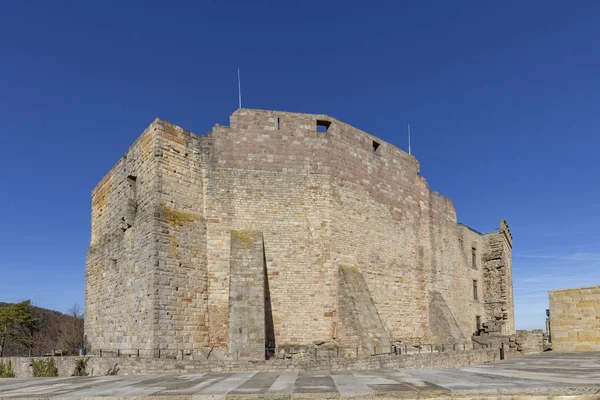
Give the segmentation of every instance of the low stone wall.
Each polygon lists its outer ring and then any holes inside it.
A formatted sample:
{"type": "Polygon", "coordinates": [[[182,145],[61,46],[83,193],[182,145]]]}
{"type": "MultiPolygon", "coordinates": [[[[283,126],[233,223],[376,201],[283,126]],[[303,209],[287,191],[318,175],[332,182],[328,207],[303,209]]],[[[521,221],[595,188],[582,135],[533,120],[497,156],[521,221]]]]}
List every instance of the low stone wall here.
{"type": "Polygon", "coordinates": [[[538,353],[543,351],[543,342],[544,342],[542,330],[534,330],[530,331],[524,330],[517,330],[515,335],[517,347],[518,351],[522,352],[523,354],[527,354],[538,353]]]}
{"type": "MultiPolygon", "coordinates": [[[[365,370],[414,368],[412,369],[435,368],[453,368],[496,361],[500,359],[500,349],[481,349],[474,350],[438,353],[427,353],[412,355],[387,355],[358,358],[345,358],[325,360],[307,360],[303,361],[289,360],[247,361],[242,360],[236,361],[210,360],[210,361],[143,358],[89,357],[87,371],[95,376],[106,375],[109,369],[117,365],[119,369],[119,375],[138,375],[192,373],[212,371],[238,372],[243,371],[274,371],[365,370]]],[[[11,360],[16,377],[32,377],[32,358],[24,357],[10,357],[1,359],[5,362],[11,360]]],[[[60,376],[71,376],[75,367],[75,362],[80,357],[55,357],[55,362],[60,376]]]]}

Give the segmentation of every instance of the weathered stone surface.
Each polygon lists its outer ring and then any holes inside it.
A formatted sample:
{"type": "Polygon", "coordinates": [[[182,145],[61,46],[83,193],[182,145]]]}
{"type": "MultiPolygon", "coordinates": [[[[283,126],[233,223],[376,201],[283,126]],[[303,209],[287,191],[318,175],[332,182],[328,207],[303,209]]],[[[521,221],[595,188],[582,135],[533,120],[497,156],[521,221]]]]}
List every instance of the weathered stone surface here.
{"type": "Polygon", "coordinates": [[[553,350],[560,351],[600,351],[600,286],[549,291],[550,311],[551,340],[553,350]]]}
{"type": "Polygon", "coordinates": [[[229,296],[229,353],[237,359],[259,359],[265,357],[265,347],[266,339],[265,330],[265,267],[262,236],[261,232],[232,231],[230,240],[231,246],[230,268],[229,275],[230,283],[229,296]]]}
{"type": "Polygon", "coordinates": [[[339,322],[343,333],[350,336],[343,336],[339,338],[342,342],[358,344],[359,354],[377,354],[389,352],[390,344],[386,331],[361,272],[355,266],[341,265],[339,269],[339,297],[338,301],[339,313],[339,322]]]}
{"type": "MultiPolygon", "coordinates": [[[[360,347],[360,338],[341,317],[339,267],[352,264],[361,275],[381,324],[374,336],[387,338],[388,343],[463,343],[476,329],[476,320],[500,322],[505,334],[514,334],[511,261],[512,238],[504,221],[497,232],[482,234],[458,223],[452,201],[429,189],[414,157],[377,138],[325,115],[240,109],[232,114],[229,127],[217,126],[206,136],[199,136],[157,118],[92,192],[92,234],[86,269],[86,335],[94,349],[162,349],[163,354],[205,351],[220,357],[230,356],[231,299],[230,269],[232,265],[232,231],[261,232],[266,270],[264,305],[266,347],[309,345],[320,342],[351,348],[360,347]],[[316,132],[317,120],[329,122],[328,132],[316,132]],[[475,299],[473,281],[477,281],[477,295],[475,299]]],[[[353,309],[366,311],[370,306],[362,304],[353,309]]]]}

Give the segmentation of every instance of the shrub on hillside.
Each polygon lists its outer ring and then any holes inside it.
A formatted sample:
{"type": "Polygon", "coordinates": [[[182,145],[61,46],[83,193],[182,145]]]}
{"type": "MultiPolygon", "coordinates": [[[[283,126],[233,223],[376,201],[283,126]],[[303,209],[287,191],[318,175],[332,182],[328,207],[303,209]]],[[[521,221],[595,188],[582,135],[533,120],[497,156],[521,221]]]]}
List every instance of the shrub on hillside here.
{"type": "Polygon", "coordinates": [[[58,377],[58,370],[55,364],[54,358],[43,358],[39,360],[32,360],[33,372],[34,377],[58,377]]]}
{"type": "Polygon", "coordinates": [[[73,374],[72,372],[72,376],[88,376],[89,374],[86,369],[87,369],[87,365],[89,358],[85,357],[76,360],[76,364],[73,374]]]}
{"type": "Polygon", "coordinates": [[[0,378],[14,378],[15,376],[14,371],[12,367],[12,363],[10,359],[5,363],[1,361],[0,362],[0,378]]]}

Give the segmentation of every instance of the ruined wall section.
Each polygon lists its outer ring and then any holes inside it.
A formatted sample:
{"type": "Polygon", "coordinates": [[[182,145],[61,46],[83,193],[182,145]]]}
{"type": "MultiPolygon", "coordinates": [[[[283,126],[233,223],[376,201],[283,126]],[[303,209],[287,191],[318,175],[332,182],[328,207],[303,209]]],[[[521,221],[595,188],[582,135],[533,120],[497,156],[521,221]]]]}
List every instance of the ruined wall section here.
{"type": "Polygon", "coordinates": [[[484,236],[486,241],[486,252],[483,256],[484,274],[484,298],[486,321],[501,324],[503,331],[502,333],[507,335],[514,334],[515,330],[514,319],[514,305],[512,281],[512,237],[505,221],[501,221],[499,231],[488,234],[484,236]]]}
{"type": "Polygon", "coordinates": [[[86,261],[85,323],[85,333],[93,349],[113,349],[152,348],[154,343],[153,294],[154,287],[153,270],[156,260],[156,250],[154,236],[156,229],[154,215],[158,199],[158,189],[156,151],[156,139],[153,133],[157,126],[155,121],[144,132],[92,192],[92,219],[91,239],[86,261]]]}
{"type": "Polygon", "coordinates": [[[550,291],[549,296],[550,310],[551,338],[554,351],[600,351],[600,286],[550,291]]]}
{"type": "Polygon", "coordinates": [[[195,350],[209,347],[207,248],[207,235],[205,213],[205,184],[204,180],[206,165],[210,163],[212,144],[209,138],[196,135],[166,121],[158,120],[156,124],[158,177],[158,205],[155,215],[158,228],[157,239],[157,262],[155,266],[153,315],[155,323],[155,345],[161,349],[180,350],[195,350]]]}

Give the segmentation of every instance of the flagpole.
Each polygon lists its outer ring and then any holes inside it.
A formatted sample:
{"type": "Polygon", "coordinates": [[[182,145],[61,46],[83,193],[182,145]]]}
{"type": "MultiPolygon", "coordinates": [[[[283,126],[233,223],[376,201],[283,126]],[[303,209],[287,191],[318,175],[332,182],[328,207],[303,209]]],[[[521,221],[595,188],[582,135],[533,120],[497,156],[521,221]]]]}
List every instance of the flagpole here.
{"type": "Polygon", "coordinates": [[[241,88],[240,69],[238,67],[238,90],[239,104],[239,108],[242,108],[242,104],[241,89],[241,88]]]}
{"type": "Polygon", "coordinates": [[[411,139],[410,128],[410,124],[408,124],[408,151],[410,155],[411,153],[411,139]]]}

